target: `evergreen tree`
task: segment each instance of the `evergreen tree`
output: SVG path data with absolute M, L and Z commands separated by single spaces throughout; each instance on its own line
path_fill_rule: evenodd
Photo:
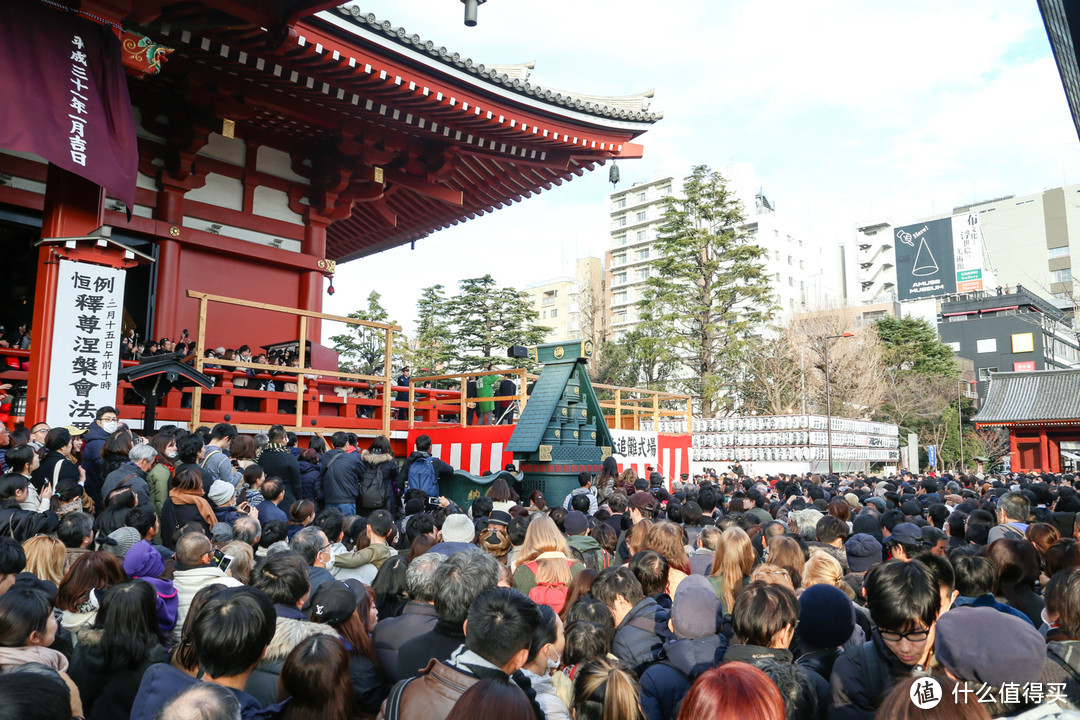
M 741 205 L 721 174 L 703 165 L 695 167 L 685 180 L 683 197 L 667 196 L 665 213 L 655 248 L 661 258 L 653 264 L 654 275 L 648 279 L 639 307 L 646 325 L 682 361 L 687 373 L 684 383 L 705 416 L 711 416 L 719 406 L 732 406 L 739 373 L 740 355 L 750 336 L 771 318 L 774 302 L 762 260 L 766 251 L 751 242 L 741 227 L 745 220 Z
M 528 300 L 528 295 L 511 288 L 499 288 L 490 275 L 459 281 L 460 292 L 458 297 L 448 301 L 450 315 L 453 325 L 454 367 L 461 371 L 491 370 L 494 366 L 511 364 L 507 358 L 507 348 L 512 345 L 534 345 L 542 342 L 548 329 L 536 324 L 537 315 Z
M 407 360 L 412 369 L 414 376 L 442 374 L 448 364 L 454 356 L 452 329 L 448 321 L 448 304 L 441 283 L 423 289 L 417 303 L 417 314 L 415 328 L 415 344 L 411 346 L 407 354 Z
M 918 375 L 927 376 L 938 375 L 958 377 L 959 371 L 953 350 L 939 340 L 936 330 L 927 320 L 908 316 L 903 318 L 891 317 L 880 318 L 874 325 L 885 348 L 885 360 L 887 367 L 895 371 L 910 371 Z
M 350 324 L 343 332 L 330 338 L 334 348 L 340 355 L 339 366 L 343 371 L 369 375 L 383 375 L 385 365 L 385 330 Z M 349 314 L 349 318 L 394 325 L 385 308 L 380 303 L 381 295 L 373 290 L 368 297 L 367 307 Z M 403 334 L 395 330 L 392 340 L 393 346 L 392 371 L 404 364 L 403 355 L 407 342 Z

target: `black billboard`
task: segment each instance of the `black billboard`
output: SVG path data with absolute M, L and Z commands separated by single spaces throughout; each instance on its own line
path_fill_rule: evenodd
M 898 301 L 907 301 L 953 294 L 957 291 L 952 226 L 952 218 L 946 218 L 918 224 L 895 228 L 894 232 Z

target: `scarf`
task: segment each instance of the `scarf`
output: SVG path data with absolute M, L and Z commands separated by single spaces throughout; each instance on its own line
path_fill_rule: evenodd
M 204 497 L 199 491 L 189 490 L 183 490 L 175 488 L 169 491 L 169 497 L 175 505 L 195 505 L 197 508 L 203 520 L 211 529 L 218 521 L 210 505 Z

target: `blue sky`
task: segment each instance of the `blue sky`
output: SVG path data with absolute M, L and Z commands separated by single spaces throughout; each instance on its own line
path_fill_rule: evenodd
M 371 0 L 358 5 L 393 24 L 487 65 L 536 61 L 531 80 L 556 89 L 608 96 L 655 89 L 652 107 L 666 116 L 638 141 L 646 147 L 643 160 L 620 163 L 622 187 L 655 174 L 701 162 L 719 168 L 737 162 L 753 162 L 759 182 L 779 209 L 797 216 L 828 244 L 849 237 L 856 223 L 886 217 L 901 225 L 973 200 L 1029 192 L 1080 181 L 1080 147 L 1035 0 L 866 2 L 827 0 L 818 2 L 585 0 L 532 3 L 515 0 L 490 0 L 479 7 L 479 25 L 464 28 L 460 0 Z M 340 266 L 326 311 L 346 313 L 362 305 L 371 289 L 381 293 L 392 317 L 409 330 L 420 288 L 439 282 L 453 289 L 458 279 L 490 273 L 501 283 L 520 286 L 565 274 L 576 255 L 602 255 L 608 244 L 605 198 L 610 191 L 606 167 L 519 204 L 418 241 L 416 249 L 400 248 Z

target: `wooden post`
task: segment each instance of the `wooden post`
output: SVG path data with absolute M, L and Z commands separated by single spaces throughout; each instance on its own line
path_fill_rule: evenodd
M 654 392 L 652 405 L 653 411 L 653 432 L 659 432 L 659 393 Z
M 207 297 L 200 297 L 197 323 L 195 365 L 197 371 L 202 372 L 204 363 L 205 349 L 205 339 L 208 304 Z M 196 384 L 193 392 L 192 403 L 192 417 L 190 430 L 193 431 L 199 426 L 201 410 L 202 387 Z
M 459 378 L 459 386 L 460 390 L 459 397 L 459 423 L 462 428 L 466 427 L 466 408 L 467 400 L 466 396 L 467 392 L 467 384 L 464 373 Z
M 307 316 L 301 315 L 299 319 L 298 366 L 299 373 L 297 375 L 297 389 L 295 423 L 297 427 L 303 426 L 303 402 L 305 387 L 305 382 L 306 376 L 302 373 L 305 367 L 306 353 Z
M 686 423 L 687 421 L 686 432 L 688 433 L 692 433 L 692 414 L 693 410 L 692 405 L 692 399 L 688 398 L 686 402 Z
M 622 393 L 621 388 L 615 388 L 615 429 L 622 429 L 621 421 L 622 409 Z
M 414 428 L 414 414 L 413 405 L 415 398 L 415 387 L 413 379 L 410 376 L 409 381 L 409 396 L 408 419 L 408 426 L 410 430 Z
M 516 370 L 519 377 L 519 391 L 518 404 L 519 402 L 518 415 L 519 420 L 523 413 L 527 402 L 527 384 L 528 380 L 527 375 L 527 371 L 523 368 Z
M 384 364 L 384 382 L 383 415 L 382 430 L 385 437 L 389 439 L 390 435 L 392 382 L 392 331 L 386 328 L 385 333 Z

